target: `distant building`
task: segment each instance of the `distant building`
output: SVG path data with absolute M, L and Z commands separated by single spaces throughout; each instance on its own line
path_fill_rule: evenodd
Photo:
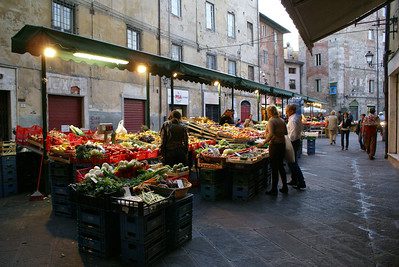
M 297 93 L 302 94 L 302 86 L 301 79 L 302 81 L 303 68 L 304 62 L 298 60 L 298 52 L 293 50 L 289 43 L 287 43 L 287 45 L 284 50 L 284 57 L 285 87 L 284 89 Z

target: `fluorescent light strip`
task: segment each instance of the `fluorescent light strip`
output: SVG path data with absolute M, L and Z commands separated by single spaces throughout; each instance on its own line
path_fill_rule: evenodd
M 118 59 L 107 57 L 106 57 L 95 55 L 84 53 L 74 53 L 73 55 L 76 57 L 83 58 L 91 60 L 94 60 L 106 62 L 118 64 L 125 65 L 129 63 L 129 61 Z

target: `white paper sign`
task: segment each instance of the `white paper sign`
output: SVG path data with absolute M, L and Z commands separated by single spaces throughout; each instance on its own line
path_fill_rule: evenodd
M 69 125 L 61 125 L 61 132 L 69 132 L 70 130 Z

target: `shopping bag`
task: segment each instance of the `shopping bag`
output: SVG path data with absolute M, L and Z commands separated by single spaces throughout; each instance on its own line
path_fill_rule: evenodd
M 285 160 L 289 163 L 293 163 L 295 160 L 295 155 L 294 150 L 290 139 L 287 134 L 286 136 L 285 134 Z
M 118 124 L 118 126 L 116 130 L 115 131 L 116 134 L 126 134 L 127 132 L 126 128 L 124 126 L 124 120 L 121 120 Z

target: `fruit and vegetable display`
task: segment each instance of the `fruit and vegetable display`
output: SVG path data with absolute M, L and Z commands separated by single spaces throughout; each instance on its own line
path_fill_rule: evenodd
M 89 142 L 83 145 L 78 145 L 76 148 L 76 158 L 81 160 L 86 161 L 93 159 L 99 159 L 104 158 L 105 152 L 105 150 L 101 145 L 94 143 Z

